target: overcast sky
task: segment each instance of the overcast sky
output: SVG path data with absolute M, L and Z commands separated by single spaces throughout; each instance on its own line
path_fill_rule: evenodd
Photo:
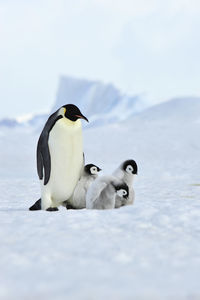
M 0 116 L 17 116 L 25 114 L 46 111 L 51 107 L 54 101 L 60 75 L 65 75 L 98 80 L 113 83 L 123 91 L 130 94 L 141 94 L 155 103 L 179 96 L 195 95 L 200 97 L 200 0 L 188 0 L 83 0 L 0 0 Z

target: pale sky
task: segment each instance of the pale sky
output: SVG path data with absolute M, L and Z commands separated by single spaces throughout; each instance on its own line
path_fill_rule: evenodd
M 113 83 L 124 92 L 130 94 L 140 94 L 155 103 L 179 96 L 200 96 L 200 0 L 72 0 L 0 0 L 0 117 L 5 116 L 9 117 L 18 116 L 28 113 L 35 113 L 49 110 L 55 100 L 56 92 L 58 86 L 59 76 L 64 75 L 94 80 L 101 80 L 107 83 Z

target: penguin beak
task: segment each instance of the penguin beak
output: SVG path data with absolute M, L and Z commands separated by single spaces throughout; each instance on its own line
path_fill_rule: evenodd
M 102 169 L 100 168 L 98 168 L 98 172 L 102 171 Z
M 88 123 L 89 121 L 85 116 L 81 114 L 82 115 L 76 115 L 77 118 L 86 120 Z

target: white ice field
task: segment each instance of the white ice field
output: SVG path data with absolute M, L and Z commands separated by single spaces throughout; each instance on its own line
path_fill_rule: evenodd
M 0 212 L 0 300 L 17 299 L 49 299 L 98 300 L 102 299 L 127 300 L 131 299 L 142 300 L 151 299 L 200 300 L 200 99 L 183 99 L 169 102 L 149 109 L 121 123 L 88 128 L 84 128 L 84 149 L 87 163 L 95 163 L 104 170 L 104 174 L 109 174 L 125 159 L 133 158 L 137 161 L 139 170 L 135 183 L 136 200 L 134 206 L 124 207 L 120 209 L 103 211 L 89 210 L 67 210 L 62 208 L 57 212 L 36 211 L 31 213 L 28 208 L 40 195 L 39 184 L 36 171 L 35 152 L 39 131 L 34 127 L 8 128 L 0 126 L 0 189 L 1 193 Z

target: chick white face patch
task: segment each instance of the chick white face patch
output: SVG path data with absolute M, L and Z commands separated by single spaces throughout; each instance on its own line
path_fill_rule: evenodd
M 96 167 L 92 167 L 91 166 L 90 171 L 92 175 L 96 175 L 98 172 L 97 168 Z
M 121 189 L 117 191 L 117 195 L 121 197 L 123 197 L 127 196 L 127 191 L 123 189 Z
M 133 174 L 133 167 L 130 165 L 129 164 L 126 168 L 126 172 L 130 174 Z

